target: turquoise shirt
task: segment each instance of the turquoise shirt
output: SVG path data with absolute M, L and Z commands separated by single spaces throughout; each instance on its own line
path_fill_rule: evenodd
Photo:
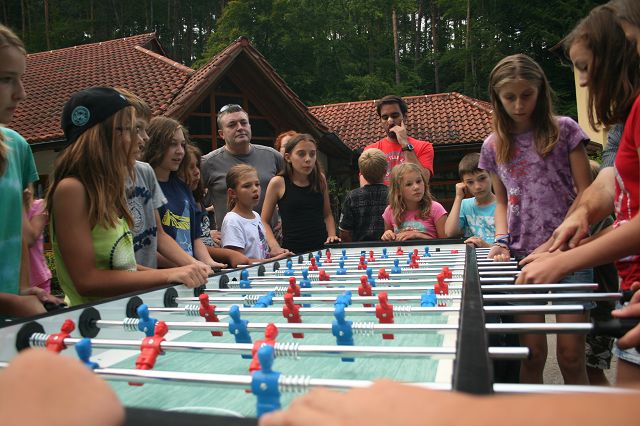
M 493 244 L 495 237 L 495 225 L 494 216 L 496 204 L 495 201 L 489 205 L 481 206 L 477 205 L 475 198 L 469 198 L 462 200 L 459 217 L 459 227 L 464 233 L 464 237 L 476 236 L 482 238 L 486 243 Z
M 25 139 L 16 132 L 7 128 L 0 127 L 3 139 L 2 143 L 8 147 L 6 169 L 4 174 L 0 176 L 0 292 L 17 294 L 19 290 L 19 283 L 22 242 L 23 196 L 23 190 L 31 183 L 39 179 L 31 149 Z

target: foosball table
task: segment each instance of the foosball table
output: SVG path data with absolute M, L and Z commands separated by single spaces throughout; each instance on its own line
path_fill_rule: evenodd
M 30 347 L 42 347 L 79 358 L 110 383 L 127 408 L 127 424 L 168 424 L 178 421 L 199 424 L 255 424 L 256 416 L 279 406 L 286 407 L 296 395 L 318 386 L 341 390 L 369 386 L 373 380 L 386 378 L 431 388 L 476 393 L 536 391 L 536 387 L 494 382 L 492 365 L 495 360 L 520 360 L 528 357 L 528 348 L 489 345 L 489 336 L 498 334 L 539 333 L 620 333 L 620 323 L 528 324 L 486 322 L 486 318 L 521 314 L 581 313 L 587 301 L 620 299 L 619 293 L 594 293 L 597 285 L 590 283 L 539 286 L 513 285 L 517 267 L 516 262 L 494 262 L 486 258 L 487 251 L 464 245 L 460 240 L 434 240 L 396 243 L 373 242 L 368 245 L 344 244 L 279 261 L 224 271 L 210 278 L 206 286 L 193 290 L 177 285 L 129 295 L 5 325 L 0 330 L 0 361 L 7 362 L 20 350 Z M 572 304 L 552 305 L 546 303 L 558 299 Z M 592 388 L 564 387 L 576 391 L 592 391 Z

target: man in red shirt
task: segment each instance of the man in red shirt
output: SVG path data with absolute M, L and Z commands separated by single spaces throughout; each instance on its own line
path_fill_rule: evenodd
M 393 167 L 406 161 L 420 165 L 426 170 L 428 179 L 433 175 L 433 169 L 434 149 L 430 142 L 422 141 L 412 138 L 407 135 L 407 130 L 405 124 L 405 119 L 408 110 L 407 105 L 401 97 L 390 95 L 384 97 L 376 102 L 376 110 L 386 134 L 385 138 L 378 141 L 365 147 L 365 150 L 372 148 L 377 148 L 383 151 L 387 155 L 388 166 L 384 181 L 387 186 L 390 182 L 390 173 Z M 361 186 L 365 183 L 364 179 L 361 175 Z

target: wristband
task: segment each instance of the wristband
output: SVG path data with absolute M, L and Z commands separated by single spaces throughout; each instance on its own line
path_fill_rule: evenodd
M 494 242 L 494 244 L 492 245 L 497 246 L 506 249 L 508 251 L 510 250 L 508 245 L 504 243 L 500 242 Z

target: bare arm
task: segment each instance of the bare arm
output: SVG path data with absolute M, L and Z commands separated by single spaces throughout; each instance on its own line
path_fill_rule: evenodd
M 54 203 L 53 210 L 55 221 L 55 229 L 60 250 L 64 263 L 75 286 L 79 293 L 84 296 L 96 296 L 105 297 L 117 295 L 132 291 L 148 289 L 174 282 L 181 282 L 190 287 L 206 283 L 206 276 L 199 271 L 195 265 L 165 270 L 154 270 L 135 272 L 97 269 L 91 234 L 91 228 L 88 217 L 88 202 L 84 187 L 81 182 L 74 178 L 67 178 L 62 180 L 56 189 L 53 199 Z
M 327 239 L 324 244 L 341 241 L 336 234 L 336 230 L 335 221 L 331 209 L 328 186 L 325 179 L 322 175 L 323 197 L 323 213 L 325 225 L 327 233 Z
M 491 172 L 492 184 L 496 198 L 495 219 L 495 231 L 496 235 L 503 235 L 508 233 L 507 211 L 508 205 L 507 193 L 506 189 L 498 175 Z M 503 248 L 495 245 L 490 250 L 488 257 L 497 261 L 504 260 L 508 260 L 510 256 L 509 250 Z
M 260 216 L 265 230 L 265 236 L 272 255 L 278 255 L 282 250 L 274 235 L 272 228 L 267 218 L 271 218 L 276 205 L 279 199 L 284 195 L 285 187 L 283 178 L 279 176 L 276 176 L 270 180 L 267 188 Z
M 461 207 L 461 203 L 465 196 L 465 191 L 466 185 L 462 182 L 456 183 L 455 190 L 456 192 L 454 201 L 449 214 L 447 218 L 445 223 L 444 234 L 447 237 L 455 237 L 459 236 L 463 233 L 459 225 L 460 221 L 459 219 Z

